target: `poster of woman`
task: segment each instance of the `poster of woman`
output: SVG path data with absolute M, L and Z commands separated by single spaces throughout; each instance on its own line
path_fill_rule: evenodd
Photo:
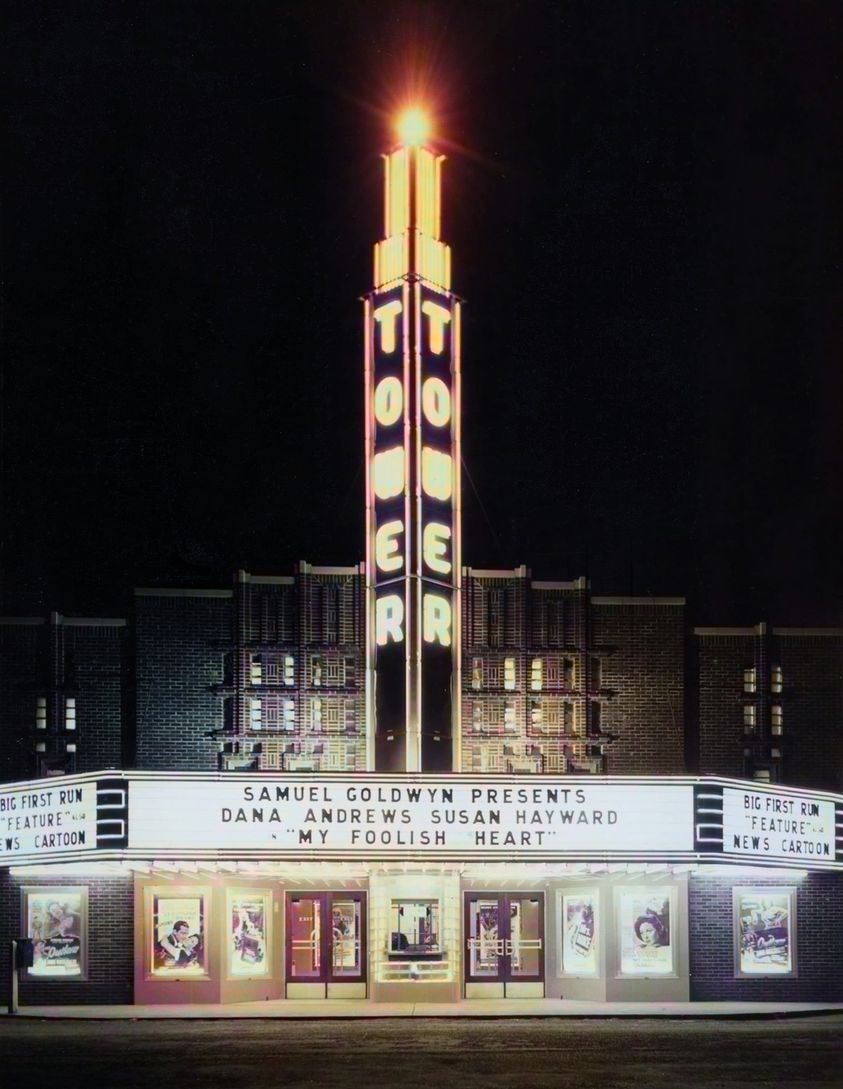
M 735 889 L 735 911 L 737 919 L 738 969 L 741 974 L 752 975 L 783 975 L 793 972 L 793 944 L 791 926 L 791 892 L 786 889 Z
M 266 893 L 235 892 L 229 896 L 229 973 L 233 976 L 254 978 L 269 974 L 269 963 L 267 953 L 267 938 L 268 898 Z
M 85 943 L 84 930 L 86 889 L 53 888 L 25 890 L 27 933 L 34 941 L 34 962 L 28 972 L 30 976 L 42 978 L 85 978 Z
M 153 900 L 152 947 L 152 973 L 158 976 L 182 977 L 186 975 L 203 975 L 206 971 L 204 896 L 170 897 L 154 895 Z
M 581 975 L 598 975 L 596 913 L 596 896 L 592 894 L 563 895 L 563 970 L 566 974 Z
M 671 938 L 671 919 L 670 896 L 662 889 L 640 889 L 626 891 L 621 895 L 619 920 L 620 932 L 621 972 L 628 975 L 661 975 L 670 974 L 674 972 L 673 949 Z

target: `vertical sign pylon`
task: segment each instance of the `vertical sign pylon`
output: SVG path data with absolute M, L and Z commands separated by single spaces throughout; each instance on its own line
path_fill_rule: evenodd
M 366 499 L 368 631 L 367 712 L 370 733 L 369 766 L 379 771 L 446 771 L 454 768 L 454 744 L 458 734 L 461 558 L 460 551 L 460 459 L 459 378 L 460 304 L 450 289 L 450 250 L 440 239 L 442 158 L 426 146 L 401 144 L 385 156 L 385 238 L 375 246 L 375 286 L 365 300 Z

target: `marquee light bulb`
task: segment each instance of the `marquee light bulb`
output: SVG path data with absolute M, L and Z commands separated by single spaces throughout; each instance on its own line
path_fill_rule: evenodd
M 407 110 L 400 116 L 397 126 L 399 136 L 401 143 L 407 146 L 417 146 L 423 144 L 430 134 L 430 124 L 428 116 L 421 109 L 413 107 Z

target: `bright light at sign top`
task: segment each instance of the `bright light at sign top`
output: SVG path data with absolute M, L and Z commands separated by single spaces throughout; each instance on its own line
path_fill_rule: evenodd
M 420 109 L 412 108 L 405 111 L 399 118 L 397 126 L 399 136 L 401 143 L 407 146 L 417 146 L 423 144 L 430 134 L 430 124 L 428 116 Z

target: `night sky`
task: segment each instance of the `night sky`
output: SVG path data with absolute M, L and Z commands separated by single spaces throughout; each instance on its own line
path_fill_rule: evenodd
M 1 613 L 125 615 L 133 585 L 228 585 L 235 568 L 286 575 L 295 560 L 351 565 L 363 557 L 362 295 L 371 285 L 371 249 L 382 232 L 381 161 L 396 110 L 415 94 L 430 103 L 445 154 L 444 237 L 453 247 L 455 290 L 467 300 L 464 316 L 464 562 L 479 567 L 529 566 L 536 577 L 570 579 L 588 573 L 596 592 L 685 595 L 696 624 L 839 624 L 843 454 L 840 116 L 843 4 L 828 3 L 458 2 L 450 4 L 64 1 L 4 4 L 9 138 L 5 163 Z

